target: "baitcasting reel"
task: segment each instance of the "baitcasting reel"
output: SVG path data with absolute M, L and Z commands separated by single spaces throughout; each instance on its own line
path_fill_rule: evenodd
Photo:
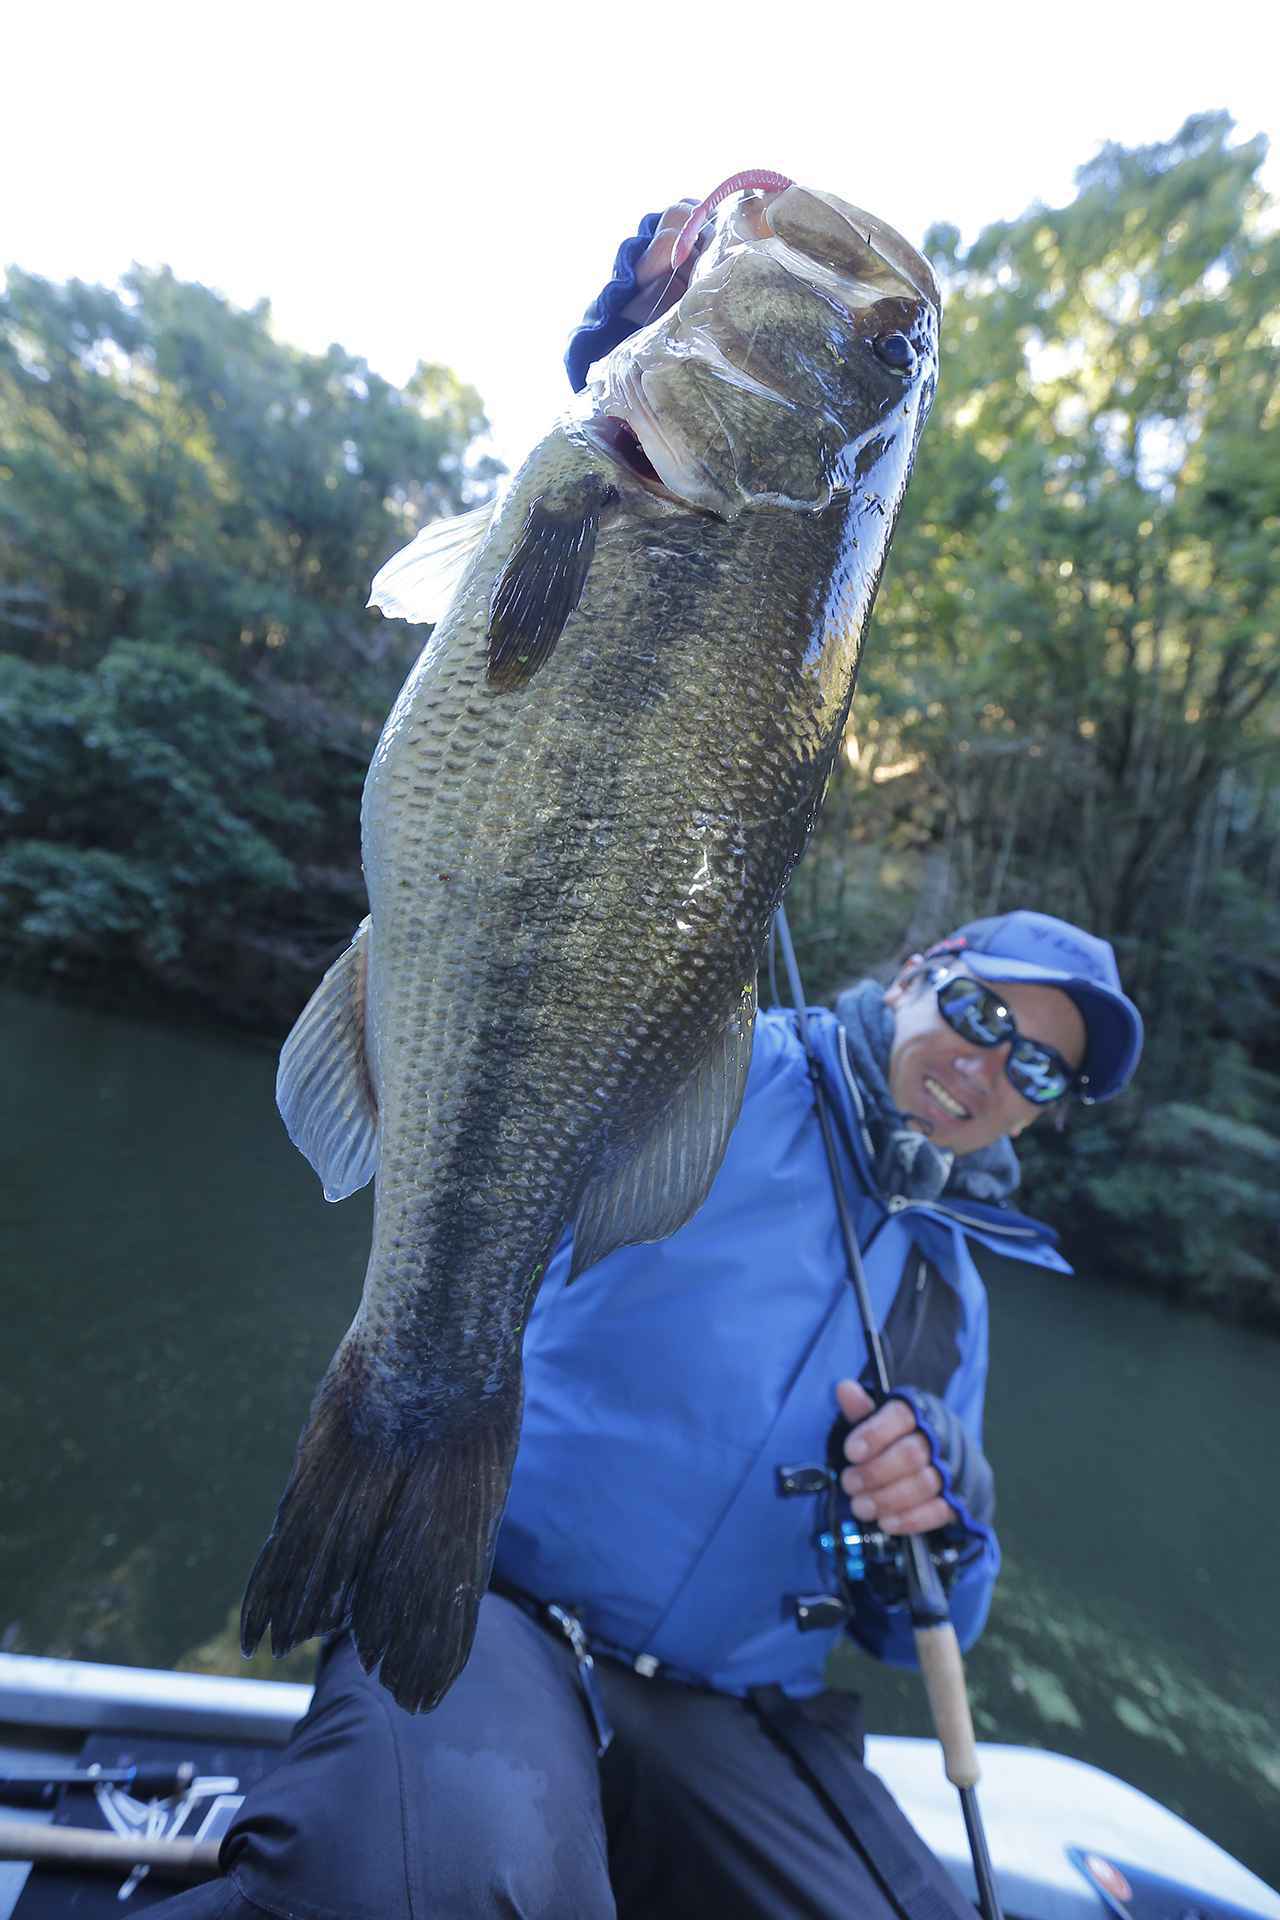
M 884 1607 L 897 1607 L 908 1603 L 906 1556 L 902 1541 L 871 1525 L 841 1514 L 847 1505 L 840 1487 L 838 1471 L 825 1465 L 807 1464 L 776 1469 L 777 1492 L 784 1497 L 824 1495 L 825 1517 L 815 1545 L 832 1561 L 836 1590 L 792 1597 L 791 1606 L 798 1629 L 809 1631 L 843 1625 L 857 1605 L 860 1585 Z M 970 1542 L 968 1552 L 956 1544 L 945 1529 L 928 1536 L 929 1554 L 945 1586 L 949 1586 L 957 1571 L 982 1549 Z

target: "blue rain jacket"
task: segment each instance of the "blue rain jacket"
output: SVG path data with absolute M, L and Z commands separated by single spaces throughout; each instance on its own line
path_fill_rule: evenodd
M 760 1014 L 742 1113 L 710 1195 L 692 1221 L 663 1242 L 619 1249 L 567 1286 L 569 1236 L 551 1261 L 525 1337 L 526 1399 L 523 1433 L 497 1552 L 497 1576 L 529 1594 L 573 1608 L 598 1647 L 630 1657 L 648 1655 L 680 1675 L 735 1695 L 772 1683 L 799 1697 L 822 1690 L 826 1660 L 842 1629 L 799 1631 L 790 1599 L 835 1587 L 831 1557 L 817 1545 L 826 1501 L 778 1494 L 777 1467 L 825 1460 L 838 1379 L 860 1375 L 868 1357 L 845 1261 L 808 1068 L 793 1013 Z M 916 1379 L 955 1410 L 979 1444 L 987 1358 L 987 1300 L 967 1240 L 1068 1272 L 1049 1229 L 1010 1210 L 967 1201 L 888 1202 L 875 1190 L 859 1092 L 844 1058 L 836 1015 L 816 1008 L 808 1016 L 826 1087 L 845 1124 L 837 1130 L 848 1193 L 878 1325 L 894 1310 L 903 1352 L 894 1382 L 911 1383 L 915 1333 L 901 1337 L 902 1286 L 920 1287 L 930 1321 L 946 1327 L 944 1378 Z M 984 1626 L 1000 1559 L 995 1535 L 952 1498 L 974 1556 L 951 1586 L 952 1614 L 962 1646 L 971 1646 Z M 883 1605 L 864 1587 L 848 1630 L 870 1654 L 893 1665 L 916 1665 L 907 1609 Z

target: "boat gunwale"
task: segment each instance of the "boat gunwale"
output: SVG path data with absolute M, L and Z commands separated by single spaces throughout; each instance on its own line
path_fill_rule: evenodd
M 311 1702 L 313 1688 L 300 1683 L 93 1663 L 47 1656 L 0 1653 L 0 1725 L 72 1728 L 85 1731 L 181 1732 L 283 1745 Z

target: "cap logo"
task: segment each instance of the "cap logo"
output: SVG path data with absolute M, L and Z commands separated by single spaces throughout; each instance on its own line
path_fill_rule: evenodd
M 1076 962 L 1081 971 L 1090 974 L 1097 972 L 1097 965 L 1093 954 L 1079 943 L 1056 933 L 1035 936 L 1038 942 L 1060 952 Z

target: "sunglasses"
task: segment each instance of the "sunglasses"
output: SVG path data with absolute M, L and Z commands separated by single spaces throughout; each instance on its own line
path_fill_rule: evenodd
M 997 993 L 970 976 L 954 974 L 947 968 L 930 967 L 925 977 L 935 987 L 939 1012 L 949 1027 L 970 1044 L 987 1049 L 1010 1043 L 1010 1051 L 1003 1065 L 1006 1076 L 1017 1092 L 1032 1105 L 1045 1106 L 1065 1096 L 1074 1086 L 1087 1084 L 1087 1077 L 1076 1072 L 1054 1048 L 1020 1034 L 1012 1014 Z

